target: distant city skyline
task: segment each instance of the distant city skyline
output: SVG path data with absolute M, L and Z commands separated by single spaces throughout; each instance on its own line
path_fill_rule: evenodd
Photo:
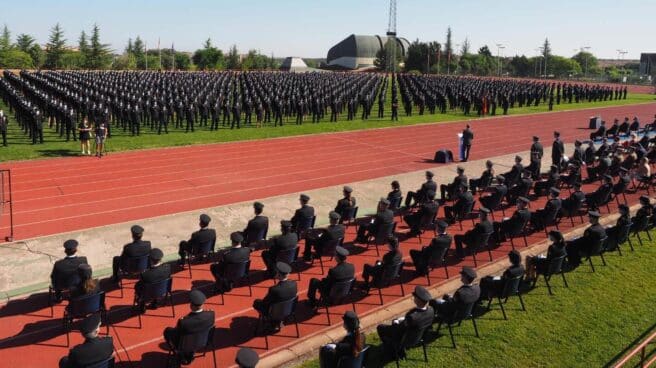
M 102 43 L 108 43 L 115 53 L 121 53 L 131 38 L 141 37 L 150 49 L 155 49 L 159 40 L 161 49 L 175 45 L 175 50 L 192 52 L 202 47 L 207 37 L 211 38 L 214 45 L 226 51 L 234 43 L 242 54 L 252 49 L 278 57 L 295 56 L 324 59 L 329 48 L 350 34 L 385 35 L 387 25 L 389 0 L 333 0 L 326 2 L 253 0 L 249 1 L 195 0 L 180 1 L 162 0 L 95 2 L 68 0 L 57 2 L 42 0 L 29 0 L 5 6 L 0 14 L 0 24 L 6 24 L 12 33 L 12 41 L 21 32 L 34 36 L 39 44 L 46 44 L 51 29 L 58 21 L 64 30 L 68 45 L 75 46 L 82 29 L 89 34 L 95 22 L 100 26 Z M 444 42 L 447 27 L 452 26 L 454 48 L 458 51 L 466 37 L 470 41 L 472 53 L 486 44 L 494 55 L 512 56 L 517 55 L 535 56 L 546 37 L 550 39 L 553 54 L 572 56 L 584 47 L 601 59 L 620 59 L 619 50 L 625 50 L 624 59 L 638 59 L 641 52 L 656 52 L 651 15 L 656 14 L 656 1 L 640 0 L 615 1 L 609 0 L 596 0 L 593 6 L 582 0 L 553 0 L 547 3 L 533 0 L 508 0 L 496 3 L 480 0 L 469 0 L 445 3 L 423 0 L 398 0 L 398 36 L 413 40 Z

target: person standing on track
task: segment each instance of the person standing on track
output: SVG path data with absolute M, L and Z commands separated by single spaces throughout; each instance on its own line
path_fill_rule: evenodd
M 474 139 L 474 135 L 471 129 L 469 124 L 467 124 L 465 129 L 463 130 L 462 135 L 463 144 L 464 150 L 463 158 L 462 162 L 467 162 L 469 158 L 470 151 L 473 139 Z
M 95 155 L 99 158 L 103 156 L 104 148 L 105 144 L 104 143 L 107 136 L 107 123 L 102 119 L 97 123 L 96 123 L 94 127 L 95 139 Z
M 89 126 L 87 118 L 84 118 L 82 122 L 80 123 L 78 128 L 81 147 L 81 155 L 90 155 L 90 147 L 89 142 L 91 133 L 91 129 Z
M 564 145 L 560 138 L 560 133 L 556 130 L 554 133 L 554 141 L 552 145 L 552 154 L 551 152 L 552 160 L 552 164 L 559 168 L 564 154 Z

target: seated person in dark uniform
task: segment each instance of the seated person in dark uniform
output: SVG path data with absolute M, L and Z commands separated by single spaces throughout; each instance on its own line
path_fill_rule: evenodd
M 604 135 L 603 136 L 603 137 L 608 136 L 613 136 L 619 133 L 619 129 L 620 125 L 619 126 L 619 121 L 616 117 L 611 127 L 607 129 L 606 130 Z M 601 136 L 603 135 L 598 135 Z
M 640 123 L 637 117 L 634 116 L 632 123 L 630 125 L 628 130 L 631 132 L 635 132 L 639 131 L 640 127 Z
M 201 213 L 199 223 L 200 229 L 192 234 L 190 239 L 187 241 L 181 241 L 179 245 L 179 253 L 180 257 L 179 264 L 183 265 L 185 263 L 185 259 L 194 247 L 198 247 L 208 242 L 211 242 L 211 249 L 213 252 L 216 239 L 216 233 L 214 229 L 208 228 L 208 226 L 211 220 L 210 216 Z
M 531 281 L 535 280 L 537 276 L 545 273 L 549 264 L 553 259 L 566 255 L 566 243 L 561 232 L 556 230 L 553 230 L 548 232 L 548 238 L 553 243 L 549 246 L 546 257 L 544 255 L 532 256 L 534 257 L 528 256 L 526 260 L 527 269 L 526 280 Z
M 445 221 L 438 220 L 435 225 L 437 234 L 436 238 L 433 238 L 429 246 L 425 246 L 418 250 L 414 249 L 410 250 L 410 255 L 414 266 L 418 275 L 426 275 L 429 271 L 429 262 L 437 257 L 441 254 L 445 254 L 446 256 L 445 249 L 447 252 L 451 245 L 452 238 L 447 232 L 448 225 Z
M 559 168 L 555 165 L 551 165 L 550 170 L 546 179 L 535 182 L 534 191 L 535 195 L 539 197 L 547 194 L 547 190 L 552 187 L 558 187 L 559 182 L 560 178 Z
M 356 205 L 356 198 L 352 197 L 352 193 L 353 189 L 348 186 L 343 186 L 343 193 L 344 197 L 338 201 L 336 206 L 334 212 L 338 213 L 344 219 L 353 209 Z
M 293 231 L 298 232 L 308 230 L 306 229 L 301 229 L 300 227 L 311 223 L 313 216 L 314 218 L 315 211 L 313 207 L 308 205 L 310 197 L 302 193 L 299 198 L 300 203 L 301 207 L 295 211 L 295 213 L 291 219 Z M 298 234 L 300 238 L 304 234 Z
M 355 312 L 351 311 L 347 311 L 342 318 L 343 320 L 343 326 L 347 333 L 345 337 L 335 344 L 329 344 L 322 346 L 319 353 L 320 367 L 325 368 L 337 368 L 339 361 L 342 357 L 350 357 L 357 358 L 365 346 L 365 335 L 360 329 L 360 322 Z
M 468 178 L 464 173 L 465 169 L 461 166 L 457 166 L 457 174 L 454 178 L 452 183 L 440 185 L 441 201 L 445 201 L 452 198 L 456 192 L 456 188 L 461 186 L 468 185 Z
M 517 208 L 511 217 L 499 222 L 494 222 L 493 225 L 496 242 L 505 242 L 507 238 L 513 234 L 518 234 L 525 226 L 529 221 L 531 217 L 531 213 L 527 208 L 530 199 L 523 197 L 519 197 L 517 201 Z
M 482 206 L 479 211 L 480 222 L 475 225 L 473 229 L 469 230 L 463 234 L 458 234 L 454 236 L 454 240 L 456 247 L 456 251 L 457 257 L 461 259 L 465 257 L 465 250 L 462 245 L 472 246 L 479 238 L 487 234 L 493 234 L 493 225 L 488 219 L 490 212 L 490 210 Z
M 413 292 L 413 299 L 415 306 L 403 317 L 393 320 L 391 324 L 387 325 L 382 324 L 377 326 L 377 331 L 383 344 L 383 350 L 389 352 L 401 350 L 399 346 L 406 331 L 429 328 L 432 325 L 435 313 L 433 308 L 429 304 L 432 298 L 430 293 L 423 286 L 416 286 Z M 401 358 L 405 357 L 405 351 L 400 351 Z
M 576 164 L 580 166 L 585 162 L 584 158 L 585 154 L 583 149 L 582 146 L 582 142 L 576 139 L 574 143 L 575 145 L 574 151 L 572 156 L 569 160 L 570 163 L 572 163 Z
M 510 171 L 505 173 L 502 175 L 505 179 L 506 184 L 510 186 L 514 185 L 520 178 L 524 168 L 522 164 L 522 157 L 517 155 L 515 158 L 515 162 Z
M 310 306 L 315 307 L 317 302 L 317 298 L 316 294 L 318 290 L 320 295 L 328 295 L 329 292 L 334 283 L 346 281 L 354 278 L 355 272 L 355 267 L 346 261 L 349 254 L 348 250 L 340 246 L 337 246 L 336 251 L 336 266 L 330 269 L 327 276 L 322 279 L 312 278 L 310 281 L 307 295 Z
M 182 336 L 190 335 L 206 331 L 215 325 L 215 315 L 214 311 L 202 309 L 205 302 L 206 296 L 200 290 L 194 289 L 189 294 L 191 312 L 186 316 L 179 319 L 175 328 L 169 326 L 164 330 L 163 335 L 166 342 L 171 348 L 176 348 L 178 345 Z M 190 364 L 193 360 L 193 351 L 177 357 L 182 364 Z
M 616 134 L 619 135 L 624 134 L 628 134 L 630 126 L 629 119 L 628 117 L 625 117 L 624 121 L 620 125 L 618 130 Z
M 610 193 L 611 195 L 613 189 L 612 176 L 608 175 L 605 175 L 603 184 L 600 185 L 594 192 L 586 194 L 586 201 L 589 208 L 595 210 L 599 208 L 599 206 L 605 205 L 610 198 Z
M 613 185 L 612 193 L 616 195 L 620 195 L 626 191 L 631 183 L 632 179 L 629 174 L 629 170 L 623 167 L 619 168 L 619 178 L 618 182 Z
M 341 217 L 336 211 L 331 211 L 329 214 L 329 220 L 330 224 L 328 227 L 319 229 L 314 229 L 308 232 L 306 236 L 305 246 L 303 255 L 304 261 L 310 261 L 312 258 L 312 249 L 318 256 L 322 254 L 324 245 L 332 241 L 335 241 L 340 238 L 344 239 L 345 230 L 344 226 L 339 223 Z
M 497 184 L 487 187 L 485 191 L 491 193 L 487 195 L 482 195 L 479 199 L 482 206 L 491 210 L 495 209 L 496 205 L 501 203 L 503 199 L 507 195 L 508 189 L 506 185 L 507 181 L 506 181 L 505 177 L 500 175 L 501 176 L 497 176 Z
M 425 175 L 426 177 L 426 182 L 422 184 L 421 188 L 415 192 L 411 191 L 408 192 L 405 199 L 405 207 L 410 207 L 413 200 L 415 204 L 421 203 L 421 202 L 425 195 L 428 190 L 431 190 L 435 193 L 437 190 L 437 184 L 433 180 L 434 174 L 430 171 L 426 171 Z
M 384 268 L 397 264 L 403 260 L 403 256 L 399 248 L 399 242 L 396 237 L 390 236 L 388 243 L 388 252 L 383 257 L 382 261 L 378 260 L 374 265 L 364 264 L 362 276 L 364 280 L 364 289 L 369 290 L 371 283 L 376 284 L 379 280 L 382 274 Z
M 476 194 L 479 189 L 483 189 L 487 187 L 491 184 L 493 179 L 495 176 L 495 171 L 493 167 L 493 162 L 487 159 L 486 164 L 486 169 L 484 170 L 479 178 L 473 178 L 469 180 L 469 186 L 473 194 Z
M 597 165 L 593 166 L 587 166 L 586 169 L 587 173 L 587 177 L 586 181 L 591 182 L 608 173 L 612 164 L 611 160 L 608 156 L 604 155 L 595 160 Z
M 76 254 L 78 246 L 78 241 L 72 239 L 65 241 L 63 245 L 66 257 L 55 262 L 50 276 L 53 287 L 57 281 L 55 280 L 68 280 L 78 274 L 78 266 L 81 264 L 87 264 L 87 257 L 78 257 Z M 55 297 L 57 301 L 62 301 L 62 290 L 55 290 Z
M 589 166 L 593 164 L 595 160 L 596 152 L 595 146 L 593 141 L 589 141 L 591 142 L 588 142 L 588 146 L 584 152 L 584 160 L 585 164 Z
M 357 235 L 355 242 L 360 243 L 366 243 L 368 238 L 373 236 L 375 237 L 380 226 L 388 226 L 394 222 L 394 213 L 389 208 L 390 201 L 385 198 L 381 198 L 378 204 L 377 212 L 374 218 L 365 223 L 361 223 L 358 228 Z
M 394 210 L 398 209 L 401 205 L 401 203 L 396 201 L 399 201 L 402 196 L 402 192 L 400 188 L 400 185 L 398 181 L 395 180 L 391 182 L 391 188 L 392 190 L 388 193 L 387 198 L 390 203 L 398 203 L 397 208 L 392 208 L 390 209 Z
M 530 170 L 523 170 L 521 179 L 513 187 L 509 188 L 506 198 L 509 204 L 516 203 L 519 197 L 528 197 L 530 190 L 533 185 L 532 174 Z
M 123 268 L 125 263 L 128 258 L 140 257 L 149 255 L 151 249 L 151 245 L 150 241 L 144 241 L 142 240 L 144 229 L 138 225 L 131 226 L 131 233 L 133 241 L 131 243 L 124 245 L 121 255 L 113 257 L 112 267 L 113 269 L 113 274 L 111 280 L 116 283 L 119 281 L 119 271 Z
M 79 265 L 77 269 L 80 281 L 79 284 L 73 287 L 70 292 L 72 299 L 83 296 L 93 294 L 100 292 L 99 284 L 97 279 L 92 279 L 92 269 L 90 265 L 84 263 Z
M 560 175 L 560 182 L 568 186 L 573 186 L 575 182 L 581 181 L 581 167 L 579 163 L 575 162 L 570 162 L 567 167 L 566 173 Z
M 143 290 L 144 285 L 158 283 L 171 277 L 171 269 L 169 264 L 161 263 L 164 255 L 162 251 L 157 248 L 153 248 L 150 252 L 149 258 L 150 260 L 150 268 L 142 273 L 139 280 L 135 285 L 135 291 L 137 298 L 139 301 L 139 310 L 145 313 L 146 303 L 147 301 L 140 298 L 141 291 Z M 150 306 L 152 308 L 157 308 L 157 300 L 152 300 Z
M 474 200 L 473 195 L 465 186 L 461 186 L 461 187 L 457 189 L 456 199 L 455 203 L 451 206 L 444 206 L 445 220 L 449 223 L 454 223 L 457 215 L 461 214 L 468 209 L 473 207 Z
M 649 224 L 652 218 L 653 214 L 653 208 L 651 205 L 649 196 L 642 195 L 639 200 L 641 207 L 637 211 L 635 216 L 631 218 L 632 227 L 632 231 L 638 230 L 638 226 L 640 226 L 646 223 Z
M 227 264 L 239 264 L 250 260 L 251 248 L 242 246 L 244 239 L 243 235 L 239 232 L 232 232 L 230 236 L 232 247 L 220 253 L 219 261 L 210 266 L 210 271 L 214 277 L 217 290 L 224 292 L 230 291 L 232 288 L 231 282 L 224 278 L 225 269 Z
M 626 204 L 619 204 L 618 209 L 620 216 L 614 226 L 606 227 L 606 232 L 608 239 L 606 245 L 606 250 L 615 250 L 620 245 L 619 240 L 622 231 L 630 229 L 631 221 L 630 213 L 629 208 Z
M 255 368 L 259 361 L 259 357 L 255 351 L 249 348 L 240 348 L 237 354 L 235 360 L 236 365 L 237 364 L 238 368 Z
M 108 336 L 103 338 L 99 337 L 99 333 L 101 322 L 100 314 L 92 314 L 83 320 L 80 327 L 80 331 L 85 340 L 82 344 L 76 346 L 71 349 L 67 357 L 63 357 L 59 362 L 59 368 L 73 368 L 84 367 L 107 360 L 113 355 L 114 350 L 112 337 Z
M 603 138 L 606 137 L 607 131 L 605 124 L 605 121 L 602 121 L 601 124 L 598 129 L 590 134 L 590 140 L 593 141 L 597 138 L 599 137 Z
M 264 205 L 259 202 L 255 202 L 253 205 L 255 217 L 248 221 L 247 227 L 243 230 L 243 235 L 247 243 L 246 246 L 251 247 L 258 248 L 260 242 L 266 239 L 259 237 L 266 236 L 268 231 L 269 221 L 268 217 L 262 215 Z
M 581 183 L 576 181 L 573 185 L 574 191 L 570 195 L 570 196 L 562 201 L 562 214 L 565 216 L 573 216 L 577 214 L 572 212 L 577 208 L 581 208 L 586 199 L 586 195 L 581 189 Z
M 267 267 L 267 272 L 272 275 L 275 269 L 276 261 L 279 252 L 296 248 L 298 241 L 298 235 L 292 231 L 292 222 L 284 220 L 281 223 L 281 235 L 279 235 L 267 240 L 267 250 L 262 251 L 262 257 L 264 262 Z
M 546 222 L 551 219 L 555 218 L 559 212 L 562 206 L 562 202 L 560 198 L 559 199 L 560 190 L 553 187 L 549 189 L 550 195 L 549 199 L 545 204 L 544 208 L 539 209 L 531 214 L 530 218 L 530 222 L 534 230 L 543 230 L 548 224 Z
M 435 197 L 435 193 L 431 191 L 428 191 L 423 201 L 420 205 L 419 209 L 404 216 L 403 218 L 410 228 L 409 236 L 416 236 L 421 234 L 422 219 L 434 219 L 438 211 L 439 206 L 434 199 Z
M 450 318 L 455 312 L 457 310 L 465 305 L 473 303 L 479 300 L 481 291 L 479 285 L 474 285 L 473 283 L 477 276 L 476 272 L 472 267 L 464 266 L 460 272 L 462 285 L 452 296 L 448 295 L 444 295 L 441 299 L 435 299 L 430 301 L 430 305 L 436 310 L 436 319 L 439 321 L 444 321 Z
M 292 269 L 288 264 L 281 262 L 277 262 L 275 265 L 276 272 L 277 284 L 269 288 L 267 293 L 263 299 L 256 299 L 253 303 L 253 308 L 261 315 L 268 315 L 269 306 L 276 303 L 289 300 L 293 298 L 297 295 L 297 286 L 296 282 L 292 280 L 288 280 L 288 276 Z M 275 325 L 267 327 L 272 327 L 276 330 L 279 330 L 281 321 L 273 321 Z
M 566 246 L 568 257 L 568 262 L 570 266 L 577 267 L 580 263 L 582 256 L 590 252 L 602 239 L 606 237 L 606 232 L 604 227 L 599 224 L 600 213 L 596 211 L 588 211 L 590 225 L 584 232 L 583 236 L 568 241 Z
M 479 300 L 485 300 L 499 296 L 502 292 L 506 281 L 518 277 L 523 277 L 525 272 L 524 268 L 521 264 L 521 255 L 517 250 L 513 250 L 508 253 L 508 257 L 511 264 L 500 277 L 487 276 L 481 279 L 480 284 L 480 296 Z

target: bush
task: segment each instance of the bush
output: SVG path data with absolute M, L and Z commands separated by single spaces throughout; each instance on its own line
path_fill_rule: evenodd
M 30 68 L 34 67 L 32 57 L 27 53 L 19 50 L 10 50 L 4 51 L 0 53 L 0 66 L 5 68 L 16 69 Z

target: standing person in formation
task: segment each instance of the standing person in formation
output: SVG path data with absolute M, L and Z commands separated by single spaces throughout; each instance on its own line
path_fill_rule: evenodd
M 91 127 L 89 126 L 87 118 L 84 118 L 82 122 L 78 125 L 79 136 L 81 147 L 81 155 L 91 155 L 90 150 L 90 146 L 89 142 L 91 134 Z
M 462 133 L 462 137 L 464 149 L 463 162 L 467 162 L 469 158 L 470 151 L 473 139 L 474 139 L 474 135 L 471 129 L 469 124 L 467 124 L 465 129 L 464 129 Z
M 0 133 L 2 136 L 2 142 L 3 146 L 7 147 L 7 137 L 6 139 L 7 133 L 8 120 L 7 118 L 2 110 L 0 110 Z

